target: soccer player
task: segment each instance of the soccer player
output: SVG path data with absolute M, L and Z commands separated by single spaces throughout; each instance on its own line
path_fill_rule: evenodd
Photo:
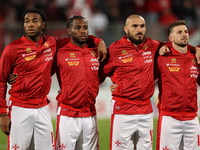
M 43 35 L 45 33 L 47 25 L 45 13 L 41 10 L 37 9 L 29 9 L 23 14 L 22 21 L 22 25 L 25 31 L 25 35 L 6 46 L 2 54 L 0 61 L 0 125 L 3 132 L 8 135 L 8 149 L 26 149 L 29 147 L 32 136 L 34 136 L 34 144 L 35 149 L 44 150 L 52 150 L 53 142 L 53 132 L 50 114 L 48 106 L 48 102 L 47 95 L 49 91 L 51 83 L 51 68 L 56 51 L 56 50 L 70 41 L 70 39 L 55 38 Z M 7 83 L 10 73 L 18 74 L 16 82 L 12 86 L 9 92 L 10 96 L 9 107 L 9 113 L 7 114 L 7 106 L 5 97 L 7 89 Z M 89 37 L 91 43 L 101 43 L 99 39 L 94 39 L 94 37 Z
M 95 100 L 98 93 L 99 87 L 98 71 L 99 69 L 99 62 L 97 59 L 97 49 L 94 45 L 89 45 L 86 43 L 88 36 L 88 21 L 84 17 L 80 16 L 74 16 L 68 20 L 67 25 L 67 31 L 71 38 L 71 42 L 70 42 L 58 50 L 57 57 L 57 75 L 60 87 L 63 91 L 57 96 L 58 104 L 57 116 L 56 137 L 55 142 L 56 150 L 64 149 L 75 150 L 99 150 L 99 141 L 97 124 L 95 104 Z
M 158 106 L 159 112 L 159 117 L 157 125 L 157 150 L 170 149 L 176 150 L 180 149 L 189 150 L 196 150 L 200 149 L 200 136 L 199 121 L 197 115 L 197 87 L 196 83 L 200 84 L 199 67 L 196 60 L 195 54 L 190 51 L 191 47 L 188 45 L 189 37 L 188 30 L 186 26 L 185 21 L 179 20 L 171 24 L 168 29 L 168 35 L 171 42 L 171 48 L 170 46 L 171 53 L 165 56 L 158 56 L 157 63 L 156 71 L 158 76 L 157 81 L 158 81 L 159 95 L 158 94 L 159 100 Z
M 144 18 L 138 15 L 132 15 L 127 18 L 125 23 L 124 30 L 127 35 L 123 37 L 119 40 L 113 43 L 109 48 L 109 58 L 100 68 L 100 83 L 104 80 L 106 76 L 110 76 L 113 83 L 117 84 L 117 89 L 111 94 L 113 95 L 112 102 L 111 130 L 110 135 L 110 150 L 121 150 L 134 149 L 151 150 L 153 141 L 153 111 L 150 99 L 154 92 L 154 57 L 157 50 L 161 47 L 162 43 L 158 41 L 146 38 L 146 27 Z

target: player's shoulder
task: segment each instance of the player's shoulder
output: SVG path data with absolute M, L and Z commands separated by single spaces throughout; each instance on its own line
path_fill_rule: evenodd
M 20 45 L 24 43 L 22 39 L 20 38 L 18 39 L 17 39 L 8 44 L 7 47 L 10 47 Z

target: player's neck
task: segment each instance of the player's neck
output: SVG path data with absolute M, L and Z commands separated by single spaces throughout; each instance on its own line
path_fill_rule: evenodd
M 187 50 L 187 45 L 183 47 L 180 46 L 173 43 L 172 44 L 173 48 L 177 51 L 182 54 L 185 54 L 186 53 L 188 49 Z

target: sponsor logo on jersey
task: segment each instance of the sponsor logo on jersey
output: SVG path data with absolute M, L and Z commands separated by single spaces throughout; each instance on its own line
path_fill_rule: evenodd
M 68 62 L 69 66 L 75 66 L 79 65 L 79 61 L 70 61 Z
M 70 53 L 70 58 L 72 58 L 76 57 L 75 54 L 76 53 Z
M 46 42 L 44 44 L 45 47 L 49 48 L 49 44 L 50 43 Z
M 90 68 L 93 70 L 99 70 L 99 67 L 96 67 L 94 66 Z
M 95 58 L 91 58 L 90 61 L 91 62 L 100 62 Z
M 151 51 L 144 52 L 143 50 L 142 56 L 151 55 Z
M 171 63 L 177 63 L 176 58 L 172 58 L 171 61 Z
M 132 61 L 132 57 L 130 57 L 128 58 L 122 59 L 123 64 L 124 63 L 127 63 Z
M 32 51 L 30 47 L 26 49 L 27 53 L 31 53 Z
M 122 55 L 127 55 L 129 53 L 125 50 L 122 50 Z
M 47 49 L 42 53 L 47 53 L 51 52 L 51 48 L 49 48 Z
M 25 60 L 28 61 L 35 59 L 36 55 L 32 55 L 31 56 L 27 56 L 26 55 Z
M 178 67 L 168 67 L 168 69 L 172 72 L 178 72 L 180 68 Z
M 148 46 L 145 44 L 144 43 L 143 49 L 146 50 L 148 49 Z

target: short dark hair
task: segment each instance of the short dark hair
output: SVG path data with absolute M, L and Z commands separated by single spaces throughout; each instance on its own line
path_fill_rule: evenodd
M 70 24 L 74 21 L 72 20 L 79 19 L 84 19 L 88 22 L 85 17 L 84 17 L 80 15 L 74 15 L 73 17 L 69 18 L 67 24 L 67 28 L 70 28 Z
M 44 35 L 45 32 L 45 30 L 47 35 L 47 18 L 45 13 L 42 9 L 32 8 L 30 9 L 28 9 L 23 13 L 22 18 L 22 28 L 21 32 L 23 29 L 24 24 L 23 26 L 24 23 L 24 19 L 26 18 L 24 18 L 27 13 L 36 13 L 40 15 L 41 17 L 43 22 L 45 22 L 45 28 L 42 30 Z
M 171 24 L 170 25 L 168 29 L 168 36 L 169 36 L 172 30 L 175 26 L 186 25 L 185 20 L 178 20 L 176 21 Z

